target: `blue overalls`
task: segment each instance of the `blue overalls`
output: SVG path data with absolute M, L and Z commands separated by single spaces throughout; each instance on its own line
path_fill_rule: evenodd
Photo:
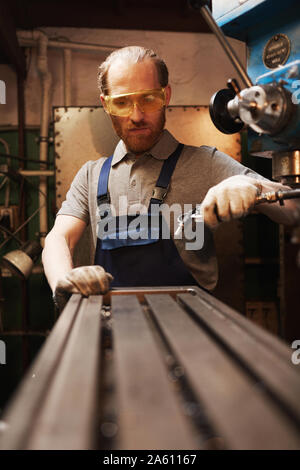
M 137 216 L 118 216 L 114 217 L 107 212 L 100 219 L 99 224 L 105 223 L 108 228 L 110 220 L 113 229 L 102 233 L 103 225 L 98 226 L 96 251 L 94 264 L 101 265 L 105 270 L 113 275 L 114 279 L 110 285 L 113 287 L 195 285 L 196 281 L 187 269 L 179 254 L 171 236 L 167 239 L 162 237 L 163 224 L 166 223 L 159 209 L 167 192 L 172 175 L 184 145 L 180 143 L 176 149 L 164 162 L 149 204 L 148 213 L 143 215 L 149 222 L 146 230 L 141 229 L 140 237 L 136 239 L 132 234 L 132 227 Z M 101 213 L 101 206 L 109 204 L 110 200 L 108 189 L 108 183 L 112 160 L 112 155 L 104 162 L 99 175 L 97 195 L 97 202 L 99 213 Z

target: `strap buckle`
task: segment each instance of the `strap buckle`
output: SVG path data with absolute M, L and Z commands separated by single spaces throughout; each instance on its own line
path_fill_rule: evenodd
M 152 196 L 153 199 L 157 199 L 158 200 L 163 201 L 166 196 L 168 191 L 169 185 L 165 188 L 157 186 L 153 189 Z
M 103 195 L 97 196 L 97 204 L 98 206 L 105 203 L 109 204 L 110 202 L 110 197 L 108 193 Z

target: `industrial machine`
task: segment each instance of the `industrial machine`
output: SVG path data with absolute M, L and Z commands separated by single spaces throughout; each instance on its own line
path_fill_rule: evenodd
M 189 0 L 191 7 L 202 15 L 237 71 L 236 77 L 228 77 L 227 86 L 215 92 L 210 101 L 210 116 L 216 128 L 225 134 L 233 134 L 246 129 L 249 155 L 272 160 L 272 178 L 289 186 L 291 190 L 266 193 L 257 197 L 257 203 L 274 202 L 278 201 L 284 205 L 284 198 L 300 198 L 300 33 L 300 3 L 296 0 L 286 0 L 284 3 L 278 0 Z M 299 329 L 296 312 L 299 301 L 298 289 L 300 261 L 300 227 L 291 229 L 281 226 L 279 230 L 279 265 L 278 294 L 280 306 L 280 315 L 285 337 L 291 338 Z M 244 41 L 247 47 L 247 70 L 237 56 L 227 37 Z
M 292 187 L 300 187 L 300 50 L 299 27 L 300 3 L 296 0 L 287 0 L 284 5 L 278 0 L 213 0 L 212 5 L 212 15 L 205 0 L 191 0 L 190 3 L 193 8 L 201 12 L 238 72 L 238 80 L 229 78 L 226 88 L 216 92 L 211 99 L 210 110 L 212 121 L 221 132 L 228 134 L 236 133 L 246 127 L 248 131 L 248 144 L 251 155 L 272 158 L 273 178 Z M 246 71 L 225 36 L 238 39 L 246 42 L 248 54 Z M 295 191 L 293 197 L 299 197 L 300 191 Z

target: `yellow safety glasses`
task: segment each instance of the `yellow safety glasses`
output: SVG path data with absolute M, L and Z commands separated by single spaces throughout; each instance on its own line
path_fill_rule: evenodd
M 126 117 L 130 116 L 134 109 L 134 106 L 137 105 L 140 110 L 144 113 L 151 113 L 156 111 L 162 108 L 166 104 L 166 100 L 165 87 L 160 89 L 144 90 L 125 94 L 115 95 L 108 95 L 104 97 L 106 106 L 106 109 L 108 113 L 115 116 Z

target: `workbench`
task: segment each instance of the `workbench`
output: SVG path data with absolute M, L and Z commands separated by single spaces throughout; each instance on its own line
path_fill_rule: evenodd
M 78 293 L 72 296 L 8 406 L 2 419 L 7 426 L 0 439 L 0 449 L 204 449 L 217 447 L 227 449 L 300 449 L 300 367 L 291 362 L 293 349 L 198 287 L 184 287 L 140 288 L 112 290 L 105 296 L 81 297 Z

